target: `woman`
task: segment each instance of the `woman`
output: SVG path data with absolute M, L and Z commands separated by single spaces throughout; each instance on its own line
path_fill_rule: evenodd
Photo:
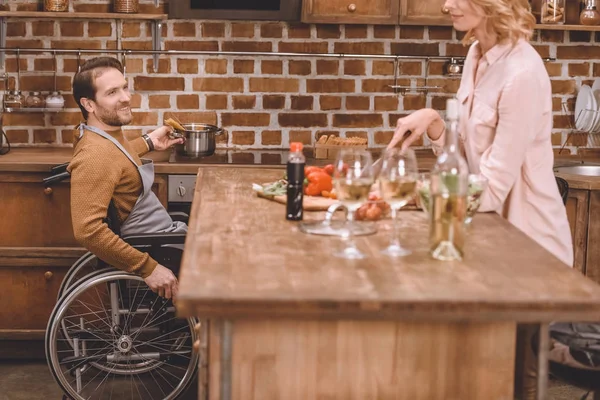
M 467 56 L 457 97 L 461 104 L 460 141 L 471 173 L 481 174 L 489 180 L 489 186 L 483 196 L 479 212 L 496 211 L 569 266 L 573 265 L 573 252 L 571 236 L 565 208 L 562 202 L 553 173 L 553 152 L 551 142 L 552 116 L 551 84 L 546 69 L 538 53 L 528 42 L 536 20 L 529 11 L 527 0 L 446 0 L 445 5 L 451 16 L 456 31 L 467 31 L 462 43 L 472 43 Z M 440 152 L 444 141 L 445 125 L 437 111 L 430 109 L 422 109 L 398 121 L 394 136 L 388 147 L 393 147 L 410 131 L 402 145 L 405 149 L 426 131 L 436 154 Z

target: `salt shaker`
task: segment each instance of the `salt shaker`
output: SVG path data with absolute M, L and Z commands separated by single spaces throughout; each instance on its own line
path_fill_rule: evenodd
M 65 103 L 65 101 L 62 95 L 57 91 L 55 91 L 46 97 L 46 107 L 49 108 L 63 108 Z

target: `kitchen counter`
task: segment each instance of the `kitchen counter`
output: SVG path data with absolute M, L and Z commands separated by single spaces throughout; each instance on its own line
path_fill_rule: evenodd
M 468 234 L 467 254 L 463 262 L 441 262 L 432 260 L 427 253 L 427 220 L 424 212 L 402 211 L 402 243 L 414 253 L 401 259 L 392 259 L 378 253 L 389 243 L 390 220 L 380 221 L 377 235 L 357 237 L 357 244 L 369 257 L 363 260 L 345 260 L 332 256 L 342 243 L 338 238 L 302 234 L 295 223 L 284 220 L 284 206 L 254 196 L 250 183 L 275 180 L 281 172 L 273 169 L 207 168 L 199 170 L 181 272 L 177 308 L 180 316 L 210 317 L 208 391 L 212 400 L 225 391 L 233 398 L 241 398 L 243 393 L 260 393 L 260 399 L 356 398 L 401 399 L 460 399 L 512 398 L 516 328 L 517 322 L 546 323 L 553 321 L 600 320 L 600 287 L 563 263 L 496 214 L 477 214 Z M 306 219 L 322 219 L 322 213 L 306 213 Z

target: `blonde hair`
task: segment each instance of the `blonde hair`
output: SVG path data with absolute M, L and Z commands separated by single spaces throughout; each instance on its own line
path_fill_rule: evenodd
M 521 38 L 528 40 L 532 37 L 536 21 L 530 10 L 528 0 L 469 0 L 476 6 L 482 8 L 486 16 L 486 28 L 490 33 L 494 33 L 498 38 L 498 42 L 502 42 L 508 40 L 514 44 Z M 469 30 L 463 38 L 462 43 L 466 45 L 471 44 L 475 39 L 473 30 Z

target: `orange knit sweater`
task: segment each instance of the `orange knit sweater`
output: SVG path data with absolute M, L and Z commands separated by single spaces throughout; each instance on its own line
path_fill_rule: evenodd
M 117 268 L 140 275 L 144 278 L 151 274 L 158 263 L 148 255 L 132 247 L 111 231 L 103 220 L 107 215 L 109 203 L 113 199 L 121 224 L 128 217 L 143 189 L 142 181 L 136 166 L 110 141 L 93 132 L 85 131 L 82 138 L 78 139 L 79 131 L 75 132 L 74 155 L 68 167 L 71 177 L 71 204 L 72 222 L 75 238 L 83 246 L 105 262 Z M 107 132 L 113 137 L 127 150 L 138 165 L 141 165 L 140 157 L 149 151 L 143 137 L 128 141 L 120 130 Z

